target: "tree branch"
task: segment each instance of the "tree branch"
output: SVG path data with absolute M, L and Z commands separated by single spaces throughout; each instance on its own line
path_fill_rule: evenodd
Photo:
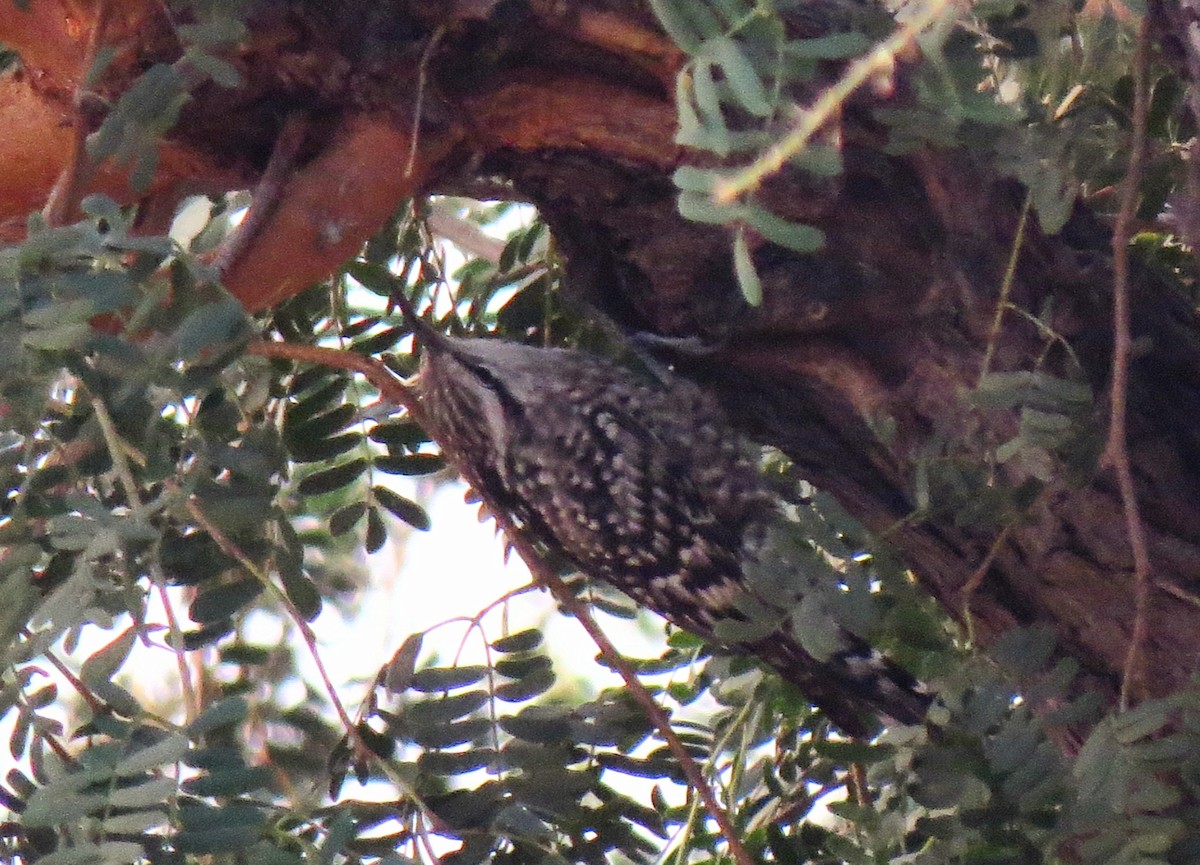
M 44 218 L 49 225 L 62 225 L 74 216 L 85 188 L 95 169 L 87 154 L 88 123 L 84 109 L 89 87 L 99 47 L 111 15 L 111 0 L 99 0 L 81 67 L 83 74 L 74 96 L 72 126 L 72 145 L 68 161 L 51 191 L 43 210 Z
M 1122 674 L 1120 706 L 1128 709 L 1136 681 L 1141 677 L 1140 658 L 1148 633 L 1148 608 L 1151 586 L 1150 563 L 1144 529 L 1140 516 L 1128 450 L 1127 415 L 1129 365 L 1132 348 L 1130 325 L 1129 247 L 1145 158 L 1148 99 L 1147 69 L 1149 44 L 1149 19 L 1144 16 L 1138 31 L 1134 68 L 1134 97 L 1131 151 L 1122 191 L 1121 204 L 1112 235 L 1113 267 L 1113 354 L 1110 393 L 1110 415 L 1109 430 L 1101 465 L 1114 469 L 1120 494 L 1134 566 L 1135 605 L 1133 626 Z

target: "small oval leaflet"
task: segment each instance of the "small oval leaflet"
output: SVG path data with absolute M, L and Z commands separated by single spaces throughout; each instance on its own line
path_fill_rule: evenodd
M 321 495 L 345 487 L 357 479 L 369 466 L 368 460 L 360 457 L 327 469 L 321 470 L 302 479 L 298 485 L 298 489 L 301 494 L 307 496 Z
M 214 703 L 198 716 L 187 728 L 188 733 L 191 737 L 196 738 L 212 730 L 242 721 L 248 714 L 248 704 L 243 696 L 233 696 Z
M 539 654 L 525 657 L 501 659 L 494 664 L 496 672 L 508 678 L 522 678 L 533 673 L 551 669 L 552 661 L 548 656 Z
M 476 690 L 453 695 L 419 701 L 405 707 L 404 718 L 414 726 L 429 726 L 448 723 L 468 715 L 485 705 L 489 699 L 486 691 Z
M 421 631 L 407 637 L 388 663 L 383 681 L 385 687 L 389 694 L 397 694 L 407 689 L 412 681 L 415 672 L 416 662 L 422 647 L 424 635 Z
M 488 668 L 481 665 L 466 665 L 455 667 L 433 667 L 422 669 L 414 674 L 409 684 L 409 689 L 427 692 L 449 690 L 474 684 L 482 680 L 487 674 Z
M 339 509 L 332 514 L 329 521 L 330 532 L 334 537 L 339 537 L 350 532 L 366 513 L 368 505 L 364 502 L 354 502 Z
M 424 508 L 415 502 L 394 492 L 389 488 L 377 485 L 371 490 L 379 504 L 399 519 L 416 529 L 423 531 L 429 530 L 431 526 L 431 520 Z
M 423 772 L 444 776 L 452 776 L 477 770 L 488 766 L 496 759 L 496 752 L 489 748 L 470 748 L 462 752 L 430 751 L 421 753 L 417 761 L 418 768 Z
M 387 533 L 385 525 L 377 507 L 369 507 L 367 514 L 368 521 L 365 542 L 365 547 L 368 553 L 375 553 L 382 548 L 387 539 Z
M 113 772 L 119 777 L 125 777 L 141 773 L 168 763 L 172 763 L 182 758 L 190 747 L 187 737 L 180 733 L 171 733 L 153 745 L 135 752 L 118 763 Z
M 493 650 L 503 653 L 512 653 L 532 650 L 543 643 L 543 636 L 540 630 L 534 629 L 527 629 L 495 640 L 490 644 Z
M 488 718 L 470 718 L 465 720 L 415 729 L 411 734 L 412 741 L 425 748 L 441 749 L 476 741 L 487 735 L 493 726 Z
M 555 684 L 556 676 L 550 668 L 545 668 L 529 673 L 516 681 L 496 686 L 496 697 L 506 702 L 524 702 L 547 691 Z
M 203 774 L 185 781 L 179 786 L 183 792 L 197 796 L 232 796 L 246 794 L 258 789 L 268 787 L 271 781 L 273 770 L 265 766 L 255 766 L 224 770 Z
M 420 476 L 434 473 L 443 469 L 446 465 L 445 457 L 435 454 L 418 453 L 412 454 L 377 456 L 374 461 L 375 467 L 381 471 L 391 474 L 398 474 L 410 476 Z
M 208 624 L 231 617 L 237 612 L 250 604 L 264 589 L 256 577 L 244 577 L 232 582 L 206 589 L 196 596 L 189 608 L 188 615 L 191 620 L 199 624 Z

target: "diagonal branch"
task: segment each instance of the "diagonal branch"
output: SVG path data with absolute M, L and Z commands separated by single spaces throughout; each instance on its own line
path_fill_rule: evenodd
M 1135 608 L 1133 627 L 1123 669 L 1120 702 L 1122 708 L 1128 708 L 1137 679 L 1141 677 L 1141 655 L 1148 636 L 1148 608 L 1151 586 L 1150 564 L 1144 528 L 1140 516 L 1128 451 L 1127 412 L 1129 365 L 1132 348 L 1130 321 L 1129 250 L 1146 149 L 1148 97 L 1147 70 L 1149 43 L 1149 18 L 1143 17 L 1138 33 L 1134 67 L 1134 95 L 1131 152 L 1112 238 L 1113 260 L 1113 354 L 1110 393 L 1110 415 L 1109 430 L 1101 465 L 1113 468 L 1120 494 L 1134 566 Z
M 62 225 L 74 216 L 85 189 L 95 169 L 87 153 L 88 123 L 85 108 L 98 51 L 112 11 L 111 0 L 99 0 L 81 67 L 83 74 L 82 79 L 76 90 L 73 102 L 72 135 L 72 145 L 68 160 L 49 195 L 43 210 L 43 215 L 48 225 Z

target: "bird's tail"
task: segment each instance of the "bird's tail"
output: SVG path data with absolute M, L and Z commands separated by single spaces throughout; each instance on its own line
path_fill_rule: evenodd
M 826 660 L 819 660 L 806 651 L 790 634 L 778 633 L 745 649 L 777 670 L 784 679 L 794 684 L 846 734 L 856 737 L 867 737 L 877 732 L 881 722 L 920 724 L 933 698 L 916 678 L 861 639 L 847 633 L 844 637 L 844 647 Z

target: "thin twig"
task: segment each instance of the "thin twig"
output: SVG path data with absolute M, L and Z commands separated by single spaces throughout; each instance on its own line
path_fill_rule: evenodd
M 830 121 L 849 97 L 874 76 L 892 70 L 897 55 L 926 28 L 935 22 L 951 4 L 951 0 L 930 0 L 921 12 L 866 55 L 851 64 L 841 79 L 825 90 L 809 108 L 804 110 L 795 129 L 744 169 L 716 183 L 713 196 L 718 203 L 731 203 L 741 195 L 754 189 L 768 176 L 780 170 L 785 163 L 802 150 L 816 133 Z
M 41 732 L 40 736 L 65 765 L 72 766 L 77 764 L 75 757 L 68 751 L 64 745 L 59 742 L 57 737 L 49 733 Z
M 860 763 L 851 764 L 847 773 L 847 792 L 851 801 L 861 806 L 869 806 L 872 802 L 872 797 L 869 790 L 864 766 Z
M 310 363 L 360 373 L 377 388 L 384 400 L 405 408 L 411 412 L 418 410 L 415 396 L 392 371 L 381 361 L 350 351 L 316 346 L 277 342 L 261 341 L 249 343 L 246 353 L 260 356 L 281 358 Z
M 198 716 L 200 708 L 199 698 L 191 676 L 179 622 L 166 589 L 165 580 L 160 568 L 156 564 L 151 570 L 151 578 L 162 604 L 168 628 L 168 642 L 175 656 L 184 703 L 185 717 L 189 722 Z M 93 397 L 91 402 L 106 445 L 113 462 L 113 466 L 135 519 L 140 518 L 144 507 L 137 484 L 126 457 L 126 446 L 117 429 L 107 406 L 101 398 Z
M 434 31 L 425 47 L 418 65 L 418 72 L 417 89 L 414 108 L 412 132 L 409 152 L 406 162 L 404 173 L 405 178 L 412 177 L 418 153 L 418 147 L 420 136 L 420 126 L 427 84 L 428 69 L 434 50 L 446 32 L 447 28 L 443 23 Z
M 66 680 L 87 705 L 94 715 L 102 714 L 106 710 L 106 706 L 100 698 L 59 658 L 49 649 L 45 649 L 42 654 Z M 33 634 L 27 629 L 22 629 L 22 634 L 27 638 L 32 638 Z
M 975 593 L 982 584 L 993 562 L 1011 533 L 1014 526 L 1010 523 L 999 532 L 989 548 L 984 558 L 976 569 L 964 584 L 962 590 L 962 602 L 961 613 L 965 623 L 968 645 L 975 645 L 975 639 L 973 617 L 971 610 L 971 604 Z
M 1143 17 L 1138 33 L 1134 63 L 1134 95 L 1131 152 L 1112 238 L 1113 260 L 1113 351 L 1109 430 L 1101 465 L 1113 468 L 1121 497 L 1134 565 L 1135 606 L 1133 627 L 1123 669 L 1119 704 L 1122 710 L 1129 707 L 1135 680 L 1140 676 L 1141 653 L 1148 636 L 1148 608 L 1151 589 L 1150 563 L 1144 529 L 1140 516 L 1127 444 L 1127 407 L 1129 366 L 1132 342 L 1130 328 L 1129 247 L 1145 157 L 1148 97 L 1147 70 L 1149 43 L 1149 18 Z
M 1032 192 L 1027 192 L 1020 214 L 1004 275 L 981 367 L 979 383 L 988 375 L 991 363 L 999 337 L 1005 311 L 1010 307 L 1010 297 L 1020 253 L 1024 240 L 1028 217 L 1032 203 Z
M 295 110 L 287 115 L 276 138 L 267 164 L 253 192 L 252 203 L 244 221 L 225 238 L 217 252 L 213 264 L 219 273 L 225 274 L 240 260 L 277 209 L 296 164 L 299 151 L 308 133 L 310 116 L 307 111 Z
M 102 38 L 111 14 L 112 4 L 109 0 L 99 0 L 95 9 L 95 15 L 82 62 L 82 78 L 74 96 L 72 126 L 73 139 L 69 160 L 58 177 L 43 209 L 43 216 L 48 225 L 62 225 L 74 215 L 83 192 L 94 170 L 86 151 L 88 128 L 84 107 L 88 94 L 87 90 Z

